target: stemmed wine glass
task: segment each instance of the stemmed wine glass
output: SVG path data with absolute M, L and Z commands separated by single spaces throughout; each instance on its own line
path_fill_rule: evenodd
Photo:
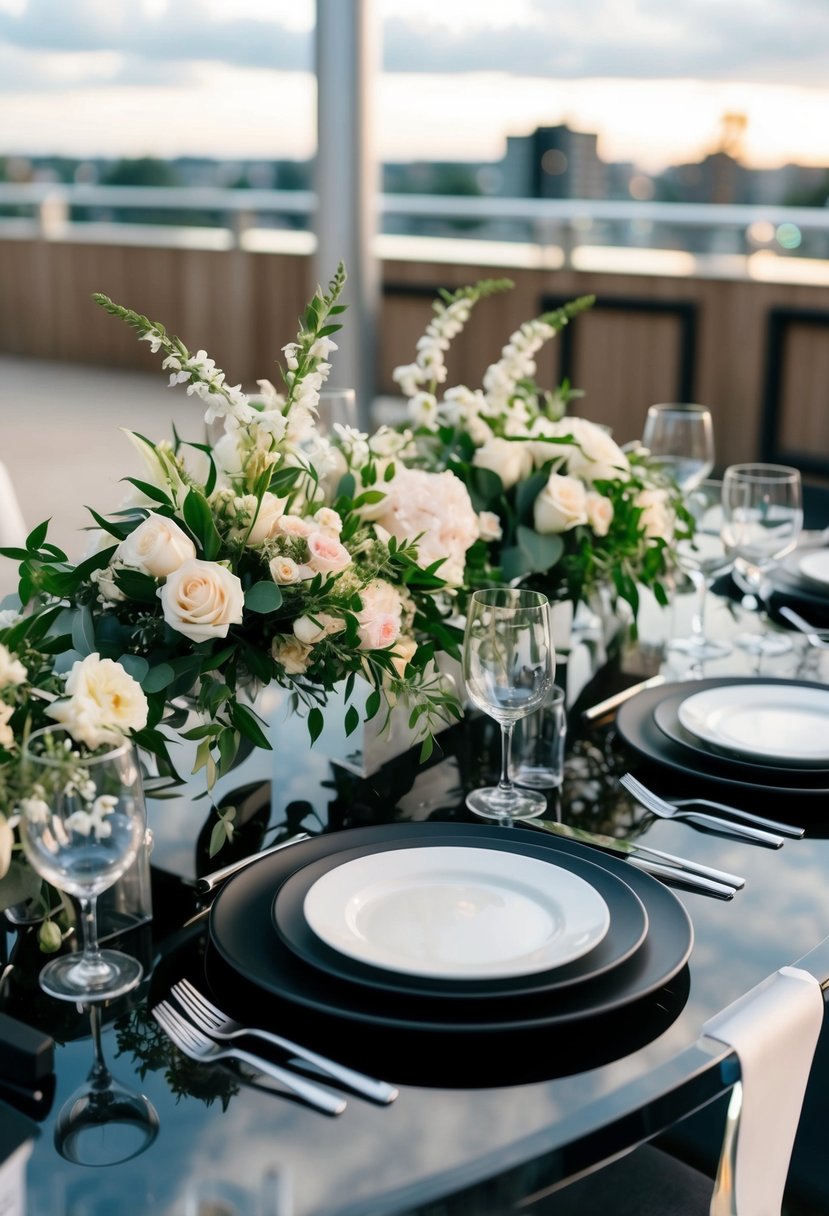
M 515 723 L 543 705 L 552 687 L 555 671 L 555 654 L 552 640 L 548 599 L 540 593 L 522 589 L 492 588 L 474 592 L 468 606 L 463 655 L 463 671 L 468 695 L 472 702 L 500 724 L 502 735 L 501 777 L 497 787 L 476 789 L 467 795 L 466 804 L 475 814 L 496 819 L 507 827 L 515 819 L 528 819 L 544 813 L 547 806 L 546 796 L 538 791 L 515 787 L 510 777 L 510 754 Z
M 708 477 L 714 466 L 714 440 L 712 416 L 708 408 L 697 404 L 658 404 L 649 407 L 643 431 L 642 443 L 651 453 L 652 462 L 662 468 L 684 492 L 689 492 Z
M 692 618 L 690 637 L 672 639 L 668 646 L 699 662 L 728 655 L 732 649 L 730 645 L 707 637 L 705 630 L 705 610 L 708 592 L 715 578 L 724 573 L 733 566 L 733 557 L 726 551 L 722 536 L 723 526 L 722 481 L 706 480 L 686 496 L 685 505 L 695 524 L 693 537 L 679 542 L 676 549 L 677 560 L 694 585 L 697 594 L 696 605 Z
M 69 1097 L 57 1115 L 54 1132 L 55 1147 L 62 1157 L 81 1166 L 109 1166 L 131 1160 L 145 1150 L 155 1140 L 159 1127 L 159 1118 L 154 1106 L 145 1096 L 128 1088 L 114 1078 L 110 1072 L 103 1054 L 100 1002 L 89 1005 L 93 1052 L 93 1063 L 85 1082 Z
M 103 1001 L 125 993 L 140 983 L 142 968 L 137 959 L 115 950 L 101 950 L 98 944 L 96 906 L 98 895 L 115 883 L 135 859 L 145 834 L 146 816 L 138 761 L 132 743 L 126 740 L 103 754 L 82 754 L 65 728 L 54 726 L 33 732 L 26 742 L 23 758 L 30 791 L 21 816 L 21 842 L 32 868 L 56 888 L 75 897 L 79 905 L 84 951 L 61 956 L 48 963 L 40 973 L 41 988 L 53 997 L 80 1002 Z
M 750 587 L 759 606 L 763 604 L 766 575 L 776 562 L 794 549 L 803 523 L 801 476 L 798 470 L 785 466 L 759 463 L 732 465 L 725 470 L 722 489 L 723 521 L 722 537 L 726 549 L 734 559 L 743 558 L 742 575 Z M 738 647 L 759 656 L 779 655 L 787 652 L 793 643 L 784 634 L 774 635 L 765 630 L 760 633 L 748 633 L 737 638 Z

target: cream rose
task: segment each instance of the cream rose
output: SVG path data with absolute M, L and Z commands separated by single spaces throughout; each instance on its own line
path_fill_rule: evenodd
M 187 561 L 195 558 L 196 550 L 193 541 L 172 519 L 152 512 L 118 546 L 113 560 L 157 578 L 165 578 Z
M 338 573 L 351 564 L 351 556 L 348 551 L 337 538 L 327 531 L 319 530 L 309 534 L 306 539 L 309 555 L 307 561 L 308 566 L 315 572 L 325 574 Z
M 291 585 L 301 580 L 301 567 L 292 558 L 285 556 L 276 556 L 269 564 L 269 571 L 274 582 L 280 585 Z
M 167 578 L 166 583 L 159 590 L 165 621 L 171 628 L 196 642 L 226 637 L 231 624 L 239 624 L 242 620 L 244 597 L 241 583 L 237 576 L 220 564 L 194 559 L 183 564 Z
M 396 640 L 392 654 L 393 663 L 397 676 L 403 680 L 407 666 L 417 651 L 417 642 L 411 635 L 401 635 Z
M 282 636 L 273 640 L 272 647 L 272 655 L 275 661 L 281 665 L 287 675 L 300 675 L 305 673 L 309 664 L 311 653 L 311 647 L 302 643 L 295 637 Z
M 278 529 L 279 533 L 286 536 L 306 538 L 314 529 L 314 524 L 296 515 L 283 515 L 279 522 Z
M 12 729 L 8 724 L 11 717 L 14 711 L 14 707 L 0 701 L 0 747 L 11 749 L 14 745 L 14 735 Z
M 497 514 L 490 511 L 482 511 L 478 513 L 479 534 L 481 539 L 487 542 L 501 540 L 503 533 L 501 522 Z
M 675 517 L 670 505 L 670 499 L 667 491 L 659 488 L 641 490 L 633 504 L 641 509 L 640 524 L 649 539 L 661 539 L 667 542 L 673 540 Z
M 318 525 L 320 529 L 339 535 L 342 530 L 343 522 L 339 514 L 331 508 L 323 507 L 318 510 L 314 516 L 314 520 Z
M 280 522 L 283 517 L 286 500 L 278 497 L 267 491 L 263 495 L 252 526 L 247 534 L 245 543 L 249 546 L 259 546 L 274 535 L 279 529 Z
M 533 468 L 532 455 L 524 443 L 493 437 L 474 452 L 473 465 L 490 470 L 499 476 L 505 489 L 509 489 L 528 476 Z
M 591 483 L 600 480 L 627 480 L 629 473 L 629 460 L 605 429 L 584 418 L 564 418 L 556 424 L 559 435 L 572 435 L 577 446 L 562 448 L 567 454 L 567 472 L 579 476 Z
M 93 653 L 75 662 L 67 677 L 65 687 L 66 697 L 50 705 L 45 712 L 60 723 L 76 741 L 94 749 L 106 744 L 117 744 L 128 731 L 141 729 L 146 725 L 148 713 L 147 700 L 139 684 L 118 662 Z
M 17 686 L 25 682 L 28 674 L 27 669 L 19 659 L 4 645 L 0 643 L 0 689 Z
M 329 635 L 340 632 L 345 628 L 345 623 L 341 618 L 337 618 L 327 613 L 321 612 L 312 617 L 303 616 L 296 619 L 293 624 L 293 632 L 296 639 L 305 646 L 309 647 L 321 641 Z
M 8 871 L 10 865 L 14 840 L 14 836 L 13 831 L 6 817 L 0 814 L 0 879 L 2 879 Z
M 605 496 L 599 494 L 595 491 L 589 491 L 586 496 L 586 506 L 588 523 L 596 536 L 603 537 L 607 535 L 614 516 L 614 509 L 611 500 Z
M 360 649 L 385 649 L 396 642 L 400 633 L 402 617 L 402 605 L 399 593 L 393 585 L 381 579 L 376 579 L 360 591 L 362 607 L 356 614 Z
M 542 534 L 558 534 L 569 530 L 588 521 L 585 485 L 577 478 L 554 473 L 549 476 L 547 484 L 537 497 L 534 506 L 534 523 L 536 531 Z

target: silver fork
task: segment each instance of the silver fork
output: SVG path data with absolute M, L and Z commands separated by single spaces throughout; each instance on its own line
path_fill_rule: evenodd
M 328 1114 L 339 1115 L 346 1109 L 346 1102 L 340 1095 L 336 1095 L 300 1076 L 238 1048 L 224 1048 L 204 1034 L 180 1015 L 167 1001 L 161 1001 L 151 1010 L 155 1019 L 178 1049 L 191 1058 L 201 1062 L 210 1063 L 232 1058 L 244 1062 L 281 1083 L 284 1087 L 315 1108 Z
M 819 628 L 812 625 L 791 608 L 785 605 L 779 608 L 779 614 L 789 620 L 800 632 L 804 633 L 811 645 L 823 649 L 829 649 L 829 630 Z
M 686 799 L 672 799 L 670 804 L 676 807 L 695 806 L 707 807 L 715 811 L 720 811 L 758 826 L 764 826 L 767 830 L 797 839 L 801 839 L 805 833 L 805 829 L 801 827 L 760 817 L 732 806 L 704 798 L 688 798 Z
M 388 1083 L 364 1075 L 270 1031 L 245 1025 L 232 1019 L 206 998 L 185 978 L 173 985 L 171 992 L 194 1023 L 214 1038 L 225 1041 L 250 1035 L 255 1036 L 310 1064 L 329 1076 L 371 1100 L 384 1104 L 394 1101 L 399 1091 Z
M 625 773 L 620 779 L 620 784 L 632 794 L 645 808 L 658 817 L 683 821 L 721 831 L 727 831 L 731 834 L 776 848 L 781 848 L 785 841 L 781 836 L 748 824 L 692 810 L 680 809 L 651 791 L 629 773 Z

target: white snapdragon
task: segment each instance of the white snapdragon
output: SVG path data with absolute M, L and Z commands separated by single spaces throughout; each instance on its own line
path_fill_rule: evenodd
M 21 661 L 4 645 L 0 643 L 0 689 L 19 686 L 26 681 L 28 673 L 27 669 Z
M 502 349 L 501 359 L 486 370 L 483 381 L 484 389 L 490 409 L 499 412 L 507 408 L 511 398 L 515 395 L 519 380 L 532 379 L 536 370 L 534 356 L 544 343 L 556 333 L 553 326 L 539 319 L 524 322 Z
M 420 391 L 410 400 L 408 408 L 409 416 L 416 427 L 433 431 L 437 430 L 439 425 L 438 404 L 434 394 L 426 391 Z

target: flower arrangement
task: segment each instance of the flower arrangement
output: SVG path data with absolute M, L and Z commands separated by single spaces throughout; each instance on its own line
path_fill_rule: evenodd
M 584 418 L 565 415 L 570 402 L 582 395 L 565 382 L 554 392 L 542 390 L 535 381 L 537 351 L 575 317 L 592 305 L 595 297 L 585 296 L 521 325 L 483 375 L 482 387 L 447 386 L 446 352 L 480 300 L 512 287 L 510 280 L 488 280 L 445 294 L 434 304 L 434 316 L 418 342 L 415 362 L 395 369 L 393 376 L 407 400 L 410 422 L 408 460 L 429 471 L 450 470 L 465 484 L 478 514 L 480 541 L 469 560 L 469 586 L 498 580 L 530 582 L 556 599 L 587 600 L 599 587 L 609 587 L 615 598 L 627 601 L 636 615 L 640 585 L 649 586 L 662 603 L 667 599 L 661 581 L 672 565 L 670 543 L 676 529 L 688 526 L 678 491 L 650 462 L 645 449 L 622 450 L 607 430 Z
M 315 423 L 319 391 L 330 370 L 345 274 L 341 265 L 326 290 L 318 289 L 301 319 L 298 337 L 283 348 L 282 386 L 262 380 L 253 396 L 230 384 L 203 349 L 193 353 L 161 325 L 100 295 L 95 299 L 109 313 L 123 320 L 162 357 L 172 386 L 181 385 L 205 403 L 206 440 L 155 442 L 137 433 L 128 434 L 146 470 L 141 478 L 127 477 L 131 493 L 120 511 L 108 517 L 91 511 L 97 529 L 87 555 L 76 565 L 46 539 L 46 524 L 34 530 L 24 548 L 1 551 L 20 561 L 19 597 L 26 611 L 42 624 L 49 654 L 96 655 L 128 676 L 146 699 L 147 719 L 124 721 L 139 747 L 154 755 L 161 780 L 178 780 L 164 728 L 182 729 L 188 715 L 181 698 L 194 705 L 202 720 L 182 735 L 197 742 L 196 770 L 204 769 L 208 790 L 253 746 L 271 747 L 250 693 L 273 681 L 290 690 L 294 707 L 305 714 L 312 742 L 321 734 L 328 693 L 344 685 L 347 702 L 359 676 L 372 686 L 365 707 L 366 719 L 402 706 L 421 737 L 424 759 L 431 751 L 434 729 L 462 711 L 432 662 L 437 648 L 456 652 L 460 634 L 450 623 L 451 587 L 463 581 L 465 551 L 477 540 L 477 522 L 466 488 L 451 475 L 452 492 L 442 471 L 410 473 L 441 490 L 418 489 L 432 510 L 396 519 L 386 487 L 405 483 L 400 435 L 384 429 L 370 438 L 344 427 L 334 443 Z M 210 849 L 214 853 L 233 832 L 232 811 L 223 811 Z M 361 713 L 350 703 L 344 720 L 347 734 L 358 727 Z M 77 729 L 81 720 L 66 708 L 61 720 Z M 448 560 L 441 527 L 453 536 Z

